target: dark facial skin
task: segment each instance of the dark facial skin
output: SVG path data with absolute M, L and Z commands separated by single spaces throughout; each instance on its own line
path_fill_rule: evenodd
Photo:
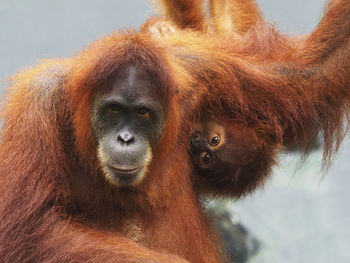
M 199 174 L 204 174 L 208 175 L 213 174 L 226 175 L 231 174 L 233 176 L 240 168 L 253 162 L 258 154 L 261 146 L 253 135 L 246 130 L 237 128 L 228 131 L 223 125 L 213 121 L 202 121 L 196 125 L 191 140 L 191 152 L 192 162 L 195 169 Z
M 217 159 L 215 152 L 219 150 L 221 146 L 225 144 L 225 139 L 226 135 L 223 126 L 211 121 L 206 122 L 202 122 L 196 125 L 194 134 L 192 136 L 191 141 L 191 145 L 192 159 L 194 163 L 196 168 L 202 170 L 208 170 L 215 166 L 215 159 Z
M 142 181 L 146 173 L 152 158 L 152 151 L 160 139 L 165 124 L 166 116 L 165 102 L 160 93 L 156 82 L 152 81 L 146 71 L 138 69 L 135 65 L 129 65 L 118 72 L 114 80 L 104 87 L 99 90 L 94 96 L 91 116 L 93 131 L 97 146 L 97 151 L 100 164 L 107 180 L 118 187 L 122 187 L 135 185 Z

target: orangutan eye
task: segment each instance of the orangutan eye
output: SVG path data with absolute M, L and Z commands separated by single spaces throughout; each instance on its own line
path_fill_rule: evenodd
M 137 110 L 137 112 L 140 116 L 145 117 L 146 117 L 146 118 L 150 116 L 150 111 L 146 108 L 141 108 Z
M 220 137 L 217 135 L 215 136 L 211 139 L 211 145 L 214 146 L 218 145 L 220 141 Z
M 121 109 L 121 106 L 117 104 L 113 104 L 108 107 L 108 111 L 115 114 L 119 113 Z
M 211 155 L 209 153 L 205 153 L 202 158 L 203 163 L 207 165 L 209 165 L 211 161 Z
M 210 154 L 207 153 L 203 158 L 204 163 L 209 164 L 210 162 L 211 157 Z

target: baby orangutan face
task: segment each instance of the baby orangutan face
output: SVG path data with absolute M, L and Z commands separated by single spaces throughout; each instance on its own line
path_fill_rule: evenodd
M 211 121 L 198 123 L 195 127 L 195 131 L 191 139 L 191 144 L 192 160 L 195 167 L 200 170 L 209 170 L 216 166 L 216 161 L 219 157 L 220 149 L 225 143 L 226 136 L 224 127 L 221 125 L 213 121 Z
M 220 123 L 211 120 L 198 123 L 195 127 L 195 130 L 191 139 L 191 144 L 192 160 L 196 170 L 211 173 L 234 173 L 234 169 L 236 169 L 253 162 L 261 149 L 262 143 L 259 141 L 254 132 L 245 127 L 232 124 L 224 123 Z
M 258 137 L 254 129 L 228 121 L 203 120 L 196 124 L 191 139 L 190 146 L 191 158 L 192 164 L 198 179 L 204 188 L 209 188 L 214 187 L 219 188 L 229 196 L 238 197 L 241 193 L 253 190 L 265 176 L 274 162 L 274 157 L 273 148 Z

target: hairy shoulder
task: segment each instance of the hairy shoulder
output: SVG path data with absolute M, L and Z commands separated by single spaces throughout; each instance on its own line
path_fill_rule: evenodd
M 71 66 L 71 60 L 61 60 L 60 61 L 54 60 L 50 60 L 46 61 L 41 65 L 38 66 L 38 72 L 33 77 L 33 88 L 41 90 L 43 93 L 48 92 L 62 85 L 65 81 L 69 73 Z
M 7 104 L 11 104 L 11 105 L 19 103 L 23 107 L 33 105 L 42 106 L 50 104 L 52 105 L 53 99 L 59 99 L 58 94 L 64 93 L 64 87 L 71 68 L 72 60 L 70 59 L 64 59 L 62 60 L 44 60 L 39 64 L 33 67 L 27 69 L 17 74 L 10 78 L 11 86 L 8 92 L 8 96 L 5 100 L 5 109 Z

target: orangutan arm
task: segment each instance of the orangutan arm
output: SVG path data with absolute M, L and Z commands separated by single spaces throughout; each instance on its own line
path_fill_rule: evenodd
M 207 8 L 205 5 L 205 1 L 201 0 L 183 1 L 163 0 L 157 2 L 162 8 L 167 20 L 171 21 L 181 28 L 189 28 L 200 31 L 211 31 L 217 33 L 222 33 L 231 35 L 231 37 L 238 37 L 245 34 L 247 31 L 255 25 L 263 21 L 261 12 L 258 6 L 254 0 L 210 0 Z
M 307 149 L 319 132 L 323 135 L 325 144 L 325 158 L 329 158 L 339 145 L 344 131 L 344 120 L 349 113 L 350 87 L 349 79 L 350 71 L 350 45 L 349 41 L 350 23 L 350 2 L 345 0 L 335 0 L 330 2 L 326 12 L 320 24 L 310 36 L 299 42 L 284 37 L 272 30 L 267 30 L 261 33 L 257 31 L 248 36 L 251 43 L 256 42 L 262 44 L 249 53 L 240 48 L 239 44 L 235 43 L 226 38 L 203 36 L 179 31 L 170 42 L 175 43 L 174 54 L 180 57 L 184 68 L 188 68 L 197 93 L 203 93 L 202 105 L 207 105 L 215 111 L 220 111 L 228 117 L 241 123 L 248 123 L 256 128 L 257 132 L 267 138 L 273 143 L 281 143 L 286 145 L 301 144 Z M 276 46 L 261 55 L 255 55 L 254 50 L 263 49 L 264 45 L 279 42 Z M 289 50 L 291 44 L 298 45 Z M 326 40 L 323 35 L 329 36 Z
M 258 6 L 254 0 L 209 0 L 209 6 L 210 16 L 212 21 L 212 25 L 215 32 L 219 32 L 227 34 L 234 34 L 237 36 L 242 36 L 249 30 L 258 23 L 263 21 L 261 12 Z
M 163 263 L 167 262 L 182 263 L 186 263 L 187 261 L 176 256 L 168 254 L 156 252 L 137 244 L 131 240 L 118 236 L 118 234 L 106 233 L 80 225 L 69 222 L 61 221 L 56 223 L 50 231 L 46 232 L 46 235 L 40 248 L 44 262 L 75 262 L 79 260 L 79 262 L 95 262 L 118 263 L 122 262 L 129 263 L 143 262 L 152 263 Z
M 207 26 L 207 22 L 205 16 L 204 9 L 205 9 L 204 5 L 205 1 L 203 0 L 156 0 L 157 5 L 160 6 L 165 16 L 175 23 L 178 27 L 183 29 L 188 28 L 201 31 L 205 31 Z

